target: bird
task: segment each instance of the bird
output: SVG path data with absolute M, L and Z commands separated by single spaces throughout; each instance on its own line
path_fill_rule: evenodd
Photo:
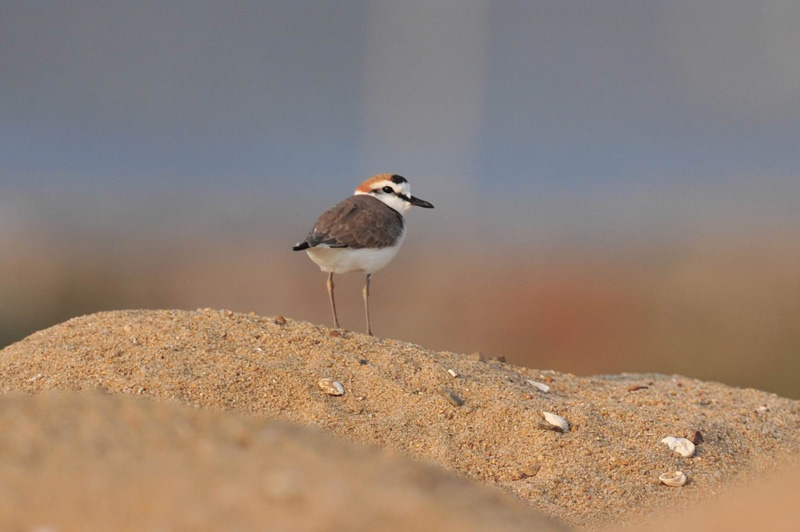
M 359 185 L 352 196 L 342 201 L 322 214 L 304 240 L 293 246 L 294 251 L 306 251 L 311 260 L 319 266 L 322 271 L 328 273 L 327 286 L 335 329 L 340 329 L 335 303 L 333 275 L 356 271 L 364 272 L 367 278 L 362 292 L 365 306 L 367 335 L 372 336 L 369 309 L 369 291 L 372 274 L 383 268 L 395 257 L 403 242 L 406 231 L 405 215 L 412 207 L 433 208 L 432 204 L 410 194 L 410 185 L 406 178 L 397 174 L 383 173 L 369 178 Z

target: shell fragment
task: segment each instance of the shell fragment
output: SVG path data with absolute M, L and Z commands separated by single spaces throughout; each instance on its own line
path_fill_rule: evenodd
M 318 387 L 325 393 L 329 395 L 336 396 L 342 396 L 345 392 L 343 385 L 339 382 L 331 378 L 322 378 L 318 383 Z
M 687 480 L 688 480 L 687 475 L 680 471 L 677 471 L 673 473 L 664 473 L 659 476 L 659 481 L 663 484 L 667 486 L 674 487 L 680 487 L 686 484 Z
M 684 457 L 690 457 L 694 455 L 696 448 L 694 444 L 689 440 L 685 438 L 678 438 L 670 436 L 662 439 L 661 442 L 667 445 L 671 451 L 673 451 Z
M 570 426 L 568 420 L 561 416 L 550 412 L 541 412 L 545 420 L 552 428 L 561 432 L 569 432 Z
M 539 390 L 544 393 L 549 393 L 550 389 L 551 388 L 547 385 L 538 381 L 537 381 L 530 379 L 526 379 L 526 382 Z

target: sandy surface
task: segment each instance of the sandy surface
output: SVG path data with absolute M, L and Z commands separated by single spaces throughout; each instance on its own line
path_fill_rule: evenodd
M 677 529 L 688 528 L 695 532 L 726 532 L 743 531 L 774 532 L 800 532 L 800 509 L 797 504 L 800 493 L 800 468 L 796 465 L 779 474 L 771 474 L 755 480 L 743 479 L 722 496 L 691 508 L 676 508 L 653 517 L 649 521 L 647 529 L 651 532 L 673 532 Z
M 194 415 L 221 420 L 219 432 L 205 420 L 203 438 L 225 439 L 226 423 L 239 423 L 251 428 L 269 418 L 316 426 L 350 440 L 380 446 L 496 487 L 536 509 L 581 530 L 643 521 L 670 509 L 691 507 L 748 483 L 754 477 L 785 464 L 800 452 L 800 403 L 763 392 L 685 378 L 654 375 L 597 376 L 589 378 L 513 366 L 472 355 L 428 351 L 412 344 L 320 328 L 306 323 L 219 311 L 136 311 L 103 313 L 78 318 L 38 333 L 0 351 L 0 391 L 95 390 L 131 395 L 121 408 L 155 398 L 172 402 L 137 415 L 144 419 L 193 418 L 178 403 L 204 408 Z M 690 436 L 699 431 L 703 438 L 694 457 L 682 458 L 659 441 L 666 436 Z M 540 429 L 542 411 L 556 412 L 569 420 L 573 429 L 565 434 Z M 660 472 L 683 470 L 691 480 L 682 488 L 667 488 L 658 482 Z M 346 393 L 337 397 L 324 394 L 316 384 L 322 377 L 340 380 Z M 239 450 L 239 461 L 264 468 L 260 454 Z M 176 456 L 184 456 L 188 445 L 164 436 Z M 552 390 L 543 394 L 526 380 L 545 382 Z M 183 465 L 203 460 L 205 456 L 189 453 Z M 133 445 L 148 450 L 157 444 L 146 439 Z M 338 471 L 346 476 L 348 460 L 342 458 Z M 78 460 L 92 464 L 91 452 Z M 83 407 L 72 413 L 79 420 Z M 19 408 L 57 408 L 23 405 Z
M 305 427 L 128 397 L 93 394 L 49 394 L 35 397 L 9 396 L 0 399 L 0 528 L 4 530 L 138 530 L 372 530 L 379 521 L 383 530 L 447 530 L 553 531 L 562 529 L 524 505 L 478 483 L 455 477 L 434 466 L 414 463 L 397 454 L 339 440 Z

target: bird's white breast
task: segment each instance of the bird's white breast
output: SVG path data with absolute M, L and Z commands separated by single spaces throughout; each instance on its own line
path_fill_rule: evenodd
M 332 248 L 325 245 L 320 245 L 306 250 L 310 258 L 325 272 L 332 272 L 338 274 L 354 271 L 362 271 L 366 273 L 373 273 L 383 268 L 395 257 L 401 246 L 403 239 L 403 234 L 395 246 L 380 248 L 362 248 L 358 249 L 346 248 Z

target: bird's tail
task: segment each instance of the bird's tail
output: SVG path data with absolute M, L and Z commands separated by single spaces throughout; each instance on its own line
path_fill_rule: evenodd
M 295 251 L 299 251 L 307 249 L 310 247 L 307 241 L 303 241 L 295 245 L 292 249 Z

